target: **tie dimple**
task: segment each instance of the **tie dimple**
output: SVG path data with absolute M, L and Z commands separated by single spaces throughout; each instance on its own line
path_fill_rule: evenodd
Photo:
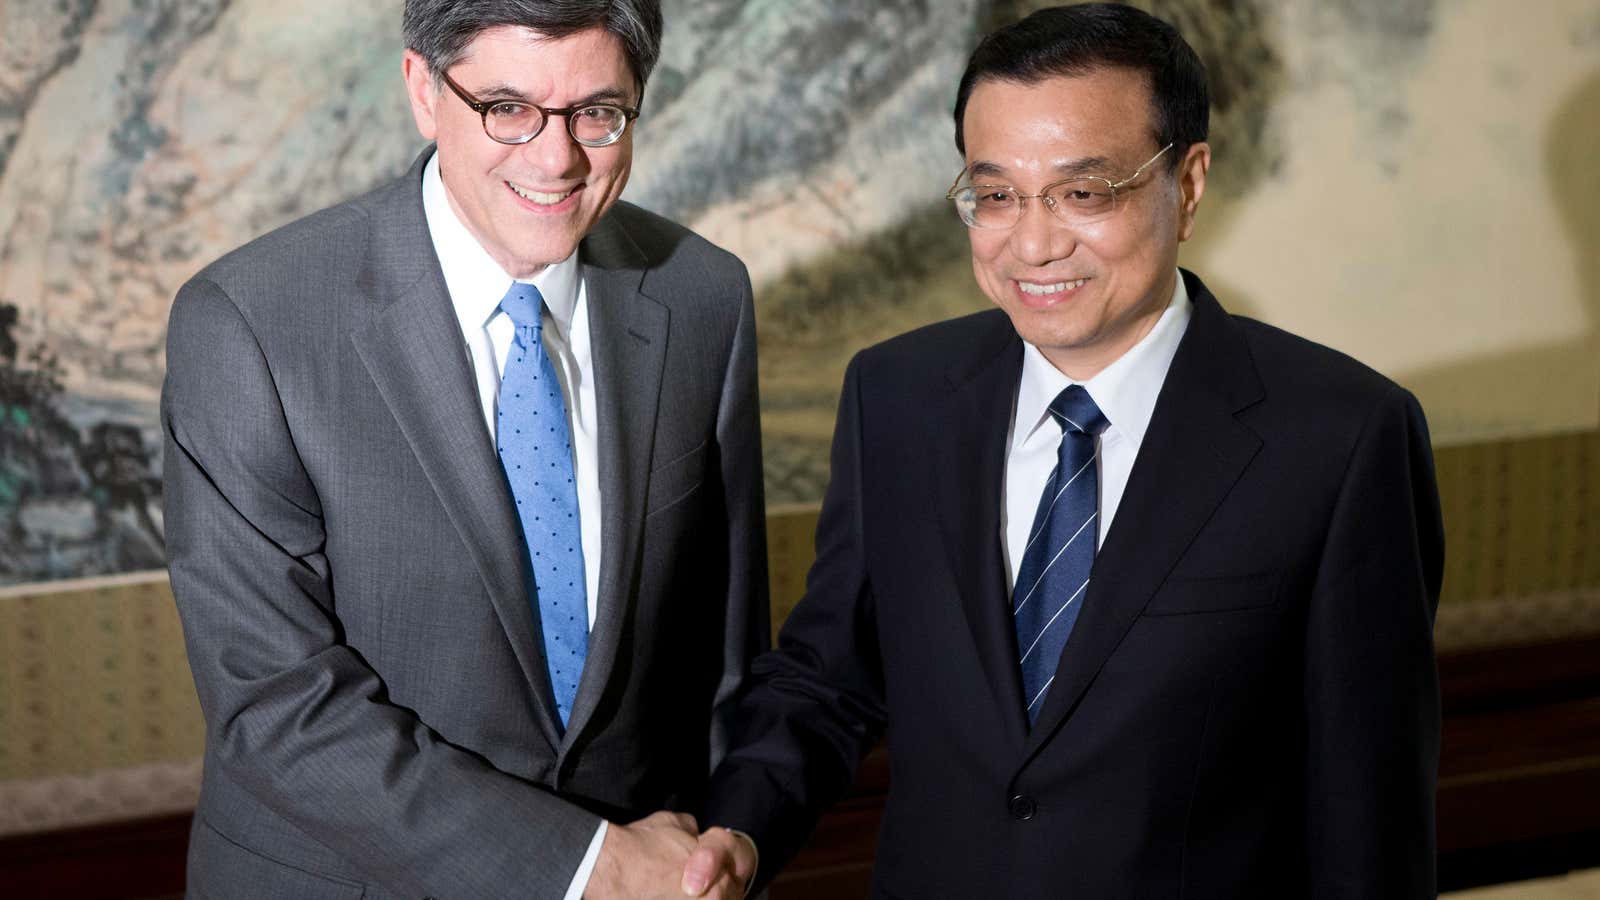
M 540 329 L 542 324 L 543 297 L 533 285 L 515 281 L 501 301 L 500 308 L 512 321 L 518 329 L 529 327 Z

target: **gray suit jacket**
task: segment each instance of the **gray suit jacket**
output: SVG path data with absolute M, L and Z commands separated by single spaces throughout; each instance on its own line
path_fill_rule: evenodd
M 204 782 L 189 849 L 190 895 L 229 898 L 561 896 L 602 817 L 625 820 L 655 809 L 694 807 L 725 744 L 727 702 L 767 639 L 766 575 L 752 297 L 743 264 L 681 227 L 620 202 L 581 244 L 597 384 L 604 557 L 589 655 L 567 731 L 557 726 L 516 516 L 478 403 L 469 362 L 423 216 L 420 186 L 425 153 L 400 181 L 266 235 L 205 268 L 181 289 L 171 314 L 163 414 L 169 567 L 207 728 Z

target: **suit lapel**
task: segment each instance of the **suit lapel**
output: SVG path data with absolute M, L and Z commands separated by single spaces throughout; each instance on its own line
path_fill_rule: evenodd
M 634 654 L 620 651 L 629 629 L 642 534 L 645 503 L 667 340 L 669 309 L 640 291 L 648 260 L 612 215 L 607 217 L 583 243 L 579 257 L 583 260 L 598 410 L 598 459 L 602 517 L 602 565 L 589 648 L 562 751 L 564 756 L 600 707 L 608 686 L 626 684 L 626 678 L 613 678 L 615 666 L 628 664 Z
M 974 341 L 974 354 L 949 370 L 950 394 L 937 418 L 934 444 L 939 448 L 938 507 L 947 558 L 953 566 L 967 622 L 995 703 L 1014 746 L 1020 745 L 1026 730 L 1020 673 L 1016 659 L 1016 643 L 1005 581 L 1000 518 L 1003 499 L 1006 441 L 1022 360 L 1022 346 L 1004 315 L 996 311 L 983 318 L 989 329 Z
M 1172 362 L 1112 526 L 1096 558 L 1082 611 L 1059 661 L 1055 679 L 1028 740 L 1028 756 L 1032 756 L 1060 726 L 1185 551 L 1260 448 L 1260 438 L 1235 418 L 1235 413 L 1259 400 L 1263 392 L 1242 336 L 1198 278 L 1184 272 L 1194 307 L 1191 321 Z
M 421 202 L 421 167 L 429 155 L 425 152 L 407 175 L 390 190 L 375 197 L 371 217 L 371 243 L 358 284 L 377 306 L 372 318 L 352 334 L 352 342 L 479 571 L 518 662 L 541 704 L 540 727 L 553 747 L 560 743 L 547 673 L 527 585 L 520 531 L 494 447 L 484 423 L 471 368 L 426 225 Z

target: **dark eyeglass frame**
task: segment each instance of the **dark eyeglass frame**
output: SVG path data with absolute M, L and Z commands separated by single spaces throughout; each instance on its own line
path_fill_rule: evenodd
M 524 100 L 505 100 L 481 101 L 459 85 L 445 72 L 440 71 L 440 76 L 444 82 L 467 106 L 480 115 L 485 134 L 492 140 L 506 145 L 519 145 L 529 142 L 542 133 L 551 116 L 561 116 L 565 118 L 569 135 L 577 143 L 586 147 L 603 147 L 612 145 L 621 139 L 631 124 L 640 114 L 640 109 L 613 103 L 588 103 L 578 106 L 559 108 L 547 108 Z M 505 103 L 511 103 L 532 108 L 540 113 L 539 124 L 532 132 L 518 140 L 505 140 L 495 136 L 488 127 L 487 118 L 488 112 L 496 106 Z M 574 130 L 575 114 L 594 107 L 620 111 L 624 117 L 624 125 L 608 140 L 597 142 L 580 138 Z

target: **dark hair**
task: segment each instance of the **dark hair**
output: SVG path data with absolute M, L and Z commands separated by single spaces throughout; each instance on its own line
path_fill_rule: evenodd
M 984 37 L 972 54 L 959 86 L 954 112 L 956 148 L 964 154 L 963 116 L 971 93 L 979 82 L 993 79 L 1030 85 L 1053 77 L 1085 75 L 1102 68 L 1122 68 L 1144 73 L 1151 88 L 1154 138 L 1159 148 L 1172 142 L 1174 152 L 1167 159 L 1169 167 L 1177 165 L 1190 145 L 1208 139 L 1209 99 L 1205 68 L 1199 57 L 1173 26 L 1136 8 L 1114 3 L 1088 3 L 1078 5 L 1046 8 Z
M 483 31 L 498 26 L 519 26 L 558 39 L 597 26 L 619 37 L 641 92 L 659 57 L 663 26 L 659 0 L 406 0 L 403 15 L 403 30 L 406 46 L 423 57 L 437 84 L 442 73 L 459 61 L 469 44 Z

